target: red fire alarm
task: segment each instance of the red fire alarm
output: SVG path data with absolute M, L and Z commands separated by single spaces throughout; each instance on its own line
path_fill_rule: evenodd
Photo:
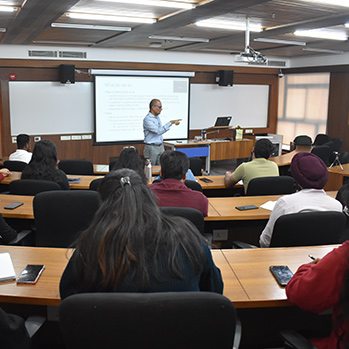
M 16 74 L 9 74 L 9 80 L 13 80 L 11 81 L 16 80 Z

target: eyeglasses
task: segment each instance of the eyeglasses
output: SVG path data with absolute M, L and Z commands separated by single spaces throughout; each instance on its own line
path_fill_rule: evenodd
M 162 109 L 162 106 L 159 106 L 155 105 L 155 107 L 158 107 L 156 108 Z
M 136 150 L 134 149 L 137 149 L 133 146 L 126 146 L 122 148 L 124 149 L 128 149 L 128 148 Z

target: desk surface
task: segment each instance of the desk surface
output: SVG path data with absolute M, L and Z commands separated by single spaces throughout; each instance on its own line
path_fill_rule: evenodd
M 268 307 L 290 306 L 286 298 L 285 289 L 279 286 L 269 270 L 269 265 L 288 265 L 294 273 L 300 265 L 310 261 L 308 253 L 318 257 L 322 257 L 338 245 L 326 246 L 304 247 L 237 250 L 212 250 L 214 262 L 220 268 L 224 283 L 224 295 L 232 301 L 237 308 Z M 17 286 L 14 281 L 0 283 L 0 302 L 42 305 L 59 305 L 60 301 L 59 290 L 59 281 L 71 254 L 71 250 L 55 248 L 44 248 L 0 246 L 0 253 L 9 252 L 17 274 L 17 277 L 27 264 L 46 264 L 45 269 L 36 285 L 23 285 Z
M 94 174 L 97 175 L 104 175 L 108 173 L 109 171 L 109 165 L 95 164 L 94 165 Z M 155 175 L 159 175 L 160 169 L 160 165 L 156 165 L 152 166 L 152 172 L 153 176 Z
M 311 150 L 311 146 L 297 146 L 296 149 L 289 153 L 274 157 L 269 158 L 269 160 L 273 161 L 279 166 L 285 166 L 290 165 L 292 160 L 293 156 L 299 152 L 310 152 Z
M 36 285 L 17 285 L 15 281 L 3 282 L 0 283 L 0 302 L 27 304 L 44 305 L 59 305 L 60 301 L 59 290 L 59 283 L 62 274 L 70 257 L 70 251 L 66 249 L 52 248 L 12 247 L 14 246 L 0 246 L 0 253 L 9 252 L 15 269 L 16 275 L 18 277 L 27 264 L 44 264 L 45 268 Z

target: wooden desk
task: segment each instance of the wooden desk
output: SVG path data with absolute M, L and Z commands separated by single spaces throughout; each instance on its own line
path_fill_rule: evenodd
M 311 146 L 297 146 L 296 149 L 289 153 L 282 155 L 274 157 L 269 158 L 269 160 L 274 161 L 279 167 L 282 166 L 286 166 L 291 164 L 292 159 L 294 155 L 300 152 L 310 152 L 312 148 Z
M 4 194 L 0 194 L 0 211 L 4 218 L 9 218 L 30 219 L 34 219 L 33 208 L 33 204 L 32 204 L 34 196 L 9 195 Z M 15 202 L 23 202 L 23 205 L 12 210 L 6 209 L 4 207 L 9 204 Z
M 109 171 L 109 165 L 102 165 L 94 164 L 94 174 L 99 175 L 104 175 L 108 173 Z M 155 165 L 153 166 L 152 167 L 152 172 L 153 176 L 159 175 L 160 171 L 160 165 Z
M 243 300 L 235 300 L 234 304 L 238 308 L 278 307 L 290 305 L 285 294 L 285 288 L 279 286 L 269 270 L 269 266 L 274 265 L 288 265 L 291 271 L 295 273 L 300 265 L 307 263 L 311 261 L 307 254 L 320 258 L 339 245 L 330 245 L 326 246 L 316 246 L 304 247 L 282 248 L 250 249 L 222 250 L 222 251 L 239 282 L 245 291 L 248 298 L 247 302 Z
M 61 300 L 59 294 L 59 284 L 61 276 L 71 255 L 71 251 L 66 249 L 54 248 L 12 247 L 14 246 L 0 246 L 0 253 L 6 252 L 10 253 L 17 277 L 27 264 L 45 264 L 45 268 L 36 285 L 17 285 L 15 281 L 3 282 L 0 283 L 0 302 L 41 305 L 51 305 L 58 306 Z
M 343 169 L 343 171 L 340 166 L 334 166 L 331 168 L 329 168 L 329 178 L 327 183 L 325 187 L 326 190 L 339 190 L 343 185 L 344 181 L 344 177 L 349 177 L 349 164 L 344 164 L 342 165 Z

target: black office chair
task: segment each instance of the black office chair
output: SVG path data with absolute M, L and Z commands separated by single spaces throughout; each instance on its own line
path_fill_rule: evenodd
M 202 213 L 198 210 L 193 208 L 185 207 L 159 207 L 162 212 L 162 213 L 170 216 L 178 216 L 183 217 L 187 219 L 194 224 L 194 226 L 198 229 L 200 233 L 204 236 L 204 217 Z
M 88 160 L 78 159 L 70 159 L 68 160 L 61 160 L 58 164 L 58 168 L 62 170 L 67 174 L 74 175 L 93 175 L 94 173 L 93 164 L 92 162 Z
M 46 192 L 37 194 L 33 201 L 33 205 L 36 228 L 35 245 L 38 247 L 70 247 L 77 237 L 79 233 L 87 228 L 92 220 L 99 206 L 99 196 L 97 192 L 88 190 L 65 191 Z
M 26 179 L 21 179 L 10 182 L 9 187 L 9 193 L 15 195 L 29 195 L 33 196 L 39 193 L 47 191 L 61 190 L 59 184 L 53 181 L 42 180 Z
M 252 179 L 249 183 L 246 192 L 246 196 L 256 196 L 273 195 L 290 194 L 296 192 L 296 184 L 293 178 L 289 176 L 272 176 L 270 177 L 261 177 Z
M 318 211 L 316 212 L 303 212 L 283 215 L 278 218 L 275 223 L 271 240 L 270 247 L 282 247 L 305 246 L 336 244 L 340 243 L 340 239 L 345 228 L 346 219 L 344 214 L 342 212 L 330 211 Z
M 332 152 L 329 157 L 329 163 L 332 164 L 336 160 L 336 156 L 338 156 L 338 161 L 339 159 L 339 158 L 343 143 L 343 139 L 337 137 L 333 137 L 331 141 L 332 145 Z M 338 165 L 338 163 L 334 164 L 337 165 Z
M 339 156 L 340 163 L 343 164 L 349 163 L 349 152 L 343 151 L 345 152 L 342 152 Z
M 200 158 L 196 157 L 191 157 L 193 158 L 189 158 L 190 164 L 189 168 L 190 168 L 194 175 L 195 176 L 201 176 L 202 174 L 202 160 Z
M 330 141 L 331 141 L 331 137 L 329 135 L 325 134 L 317 134 L 314 141 L 313 145 L 315 146 L 319 146 L 324 144 Z
M 89 293 L 73 295 L 63 300 L 58 309 L 60 329 L 67 348 L 129 348 L 176 349 L 180 348 L 203 349 L 219 348 L 224 349 L 238 348 L 241 335 L 241 325 L 237 318 L 235 307 L 230 300 L 219 294 L 207 292 L 164 292 L 162 293 Z
M 10 169 L 8 170 L 13 171 L 22 172 L 25 167 L 27 166 L 27 164 L 26 162 L 10 160 L 5 160 L 3 164 L 5 168 Z
M 203 192 L 201 185 L 198 182 L 190 180 L 185 180 L 184 183 L 187 187 L 193 190 Z
M 313 148 L 310 152 L 316 155 L 321 159 L 322 159 L 327 167 L 330 166 L 330 156 L 332 152 L 330 147 L 329 146 L 325 144 L 325 145 L 318 146 Z
M 99 178 L 95 179 L 90 182 L 89 189 L 91 190 L 98 191 L 100 185 L 103 178 Z

